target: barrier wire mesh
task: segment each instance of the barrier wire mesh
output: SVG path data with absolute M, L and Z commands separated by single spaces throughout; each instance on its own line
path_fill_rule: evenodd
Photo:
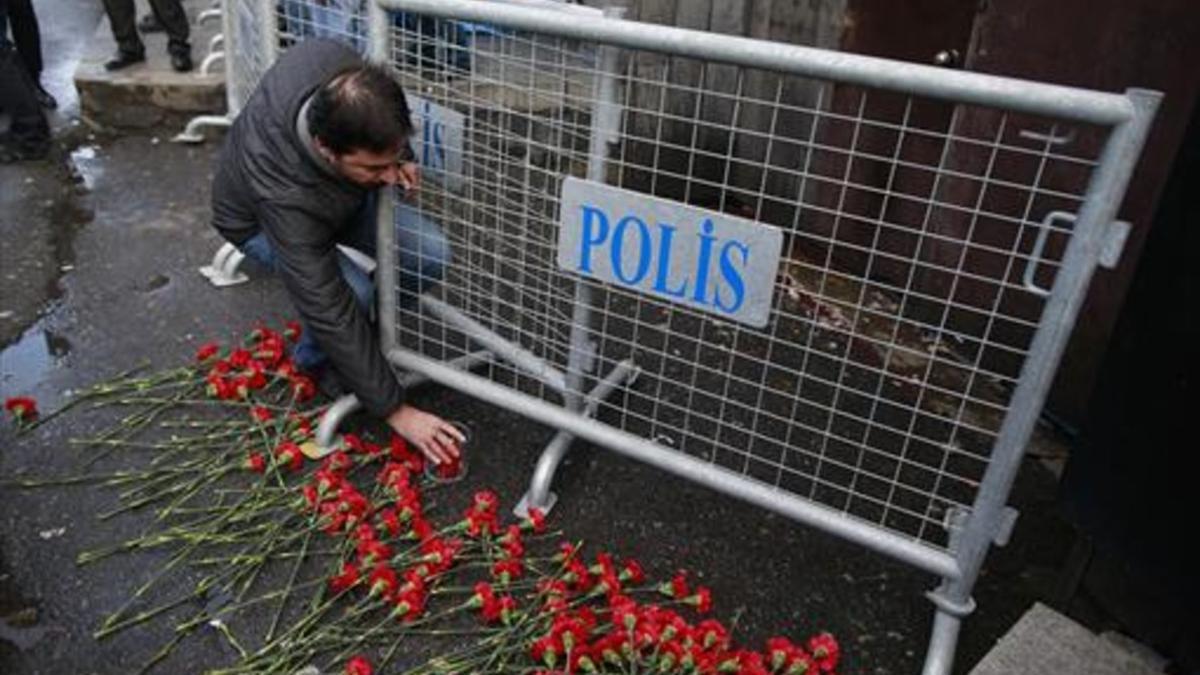
M 612 185 L 774 225 L 785 232 L 785 261 L 779 269 L 768 326 L 758 329 L 562 271 L 555 262 L 562 178 L 585 175 L 601 67 L 599 44 L 450 21 L 410 17 L 392 26 L 392 60 L 409 94 L 462 115 L 461 161 L 429 173 L 415 204 L 447 232 L 456 259 L 439 292 L 449 305 L 561 369 L 567 364 L 574 283 L 591 284 L 597 300 L 589 331 L 597 346 L 596 377 L 631 355 L 643 371 L 638 381 L 599 407 L 603 422 L 930 545 L 945 547 L 947 509 L 970 507 L 1035 331 L 1043 317 L 1045 292 L 1057 274 L 1073 222 L 1051 214 L 1077 212 L 1096 159 L 1080 141 L 1106 130 L 688 58 L 623 49 L 617 78 L 623 111 L 619 142 L 612 147 L 605 174 Z M 395 321 L 401 345 L 447 361 L 478 348 L 453 326 L 401 302 Z M 506 362 L 496 362 L 486 377 L 550 401 L 562 401 L 556 387 Z

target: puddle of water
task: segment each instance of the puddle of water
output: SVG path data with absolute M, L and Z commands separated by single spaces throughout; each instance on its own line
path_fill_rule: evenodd
M 73 172 L 78 176 L 86 190 L 93 190 L 97 179 L 103 175 L 103 164 L 97 152 L 97 145 L 86 145 L 78 147 L 70 153 L 70 164 L 73 168 Z
M 66 338 L 51 331 L 35 326 L 24 334 L 19 340 L 0 352 L 0 388 L 8 395 L 25 395 L 33 391 L 45 378 L 50 371 L 58 366 L 71 350 L 71 344 Z

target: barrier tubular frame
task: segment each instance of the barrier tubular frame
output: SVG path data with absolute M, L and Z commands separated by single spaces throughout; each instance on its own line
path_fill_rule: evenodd
M 561 406 L 471 374 L 467 362 L 440 362 L 398 346 L 395 321 L 397 280 L 394 248 L 394 200 L 378 199 L 380 332 L 390 362 L 416 378 L 431 380 L 557 429 L 558 433 L 543 452 L 521 506 L 550 506 L 554 501 L 549 489 L 558 463 L 576 437 L 842 538 L 941 578 L 941 584 L 928 594 L 936 609 L 923 672 L 927 675 L 945 675 L 951 671 L 962 619 L 973 610 L 972 590 L 989 547 L 1003 538 L 1008 519 L 1006 501 L 1109 232 L 1125 193 L 1162 95 L 1138 88 L 1117 94 L 1046 84 L 624 20 L 610 13 L 588 16 L 585 22 L 569 6 L 531 1 L 483 2 L 476 0 L 368 0 L 369 54 L 374 61 L 392 63 L 390 10 L 451 20 L 466 21 L 594 43 L 609 55 L 626 48 L 860 86 L 947 101 L 1059 118 L 1105 127 L 1108 135 L 1085 190 L 1077 219 L 1036 329 L 971 506 L 953 527 L 945 550 L 684 453 L 593 419 L 602 399 L 637 376 L 637 365 L 622 360 L 587 393 L 582 387 L 595 356 L 588 335 L 593 308 L 587 283 L 576 283 L 567 368 L 561 371 L 439 301 L 423 297 L 421 309 L 490 347 L 471 356 L 471 364 L 499 358 L 546 383 L 563 396 Z M 617 137 L 606 114 L 593 115 L 588 178 L 603 182 L 609 141 Z M 268 26 L 262 47 L 269 64 L 277 48 L 275 31 Z M 227 70 L 238 46 L 233 35 L 225 36 Z M 600 71 L 598 91 L 616 75 L 611 63 Z M 615 99 L 599 96 L 600 103 L 620 112 Z
M 960 529 L 953 533 L 947 552 L 855 520 L 819 504 L 753 482 L 738 474 L 684 455 L 656 443 L 598 423 L 580 412 L 578 393 L 569 394 L 564 408 L 479 378 L 413 352 L 397 348 L 387 354 L 395 365 L 561 430 L 541 459 L 527 500 L 535 505 L 572 437 L 577 436 L 686 479 L 753 503 L 941 577 L 941 586 L 928 594 L 936 610 L 923 672 L 927 675 L 945 675 L 951 671 L 962 619 L 974 609 L 971 592 L 988 549 L 1003 528 L 1007 498 L 1100 255 L 1105 234 L 1120 205 L 1161 96 L 1156 92 L 1134 89 L 1120 95 L 885 60 L 603 17 L 580 23 L 558 13 L 465 0 L 375 0 L 379 7 L 450 19 L 489 23 L 512 29 L 594 42 L 609 50 L 623 47 L 800 75 L 945 100 L 1068 119 L 1111 127 L 1096 172 L 1090 177 L 1082 209 L 1043 314 L 1058 320 L 1040 321 L 974 503 Z M 577 291 L 568 381 L 576 387 L 576 358 L 584 354 L 578 335 L 587 329 L 587 293 Z M 593 137 L 589 179 L 603 179 L 603 170 L 595 174 L 597 138 Z M 384 344 L 396 345 L 393 332 Z
M 237 19 L 236 14 L 238 4 L 242 2 L 252 2 L 257 4 L 260 16 L 269 18 L 260 28 L 259 43 L 253 47 L 269 65 L 279 56 L 278 32 L 273 23 L 275 16 L 275 0 L 220 0 L 217 10 L 220 14 L 221 26 L 221 50 L 210 52 L 205 58 L 205 63 L 216 58 L 221 59 L 224 79 L 226 110 L 223 114 L 199 115 L 189 120 L 184 129 L 171 139 L 178 143 L 202 143 L 207 139 L 201 130 L 206 127 L 228 128 L 244 106 L 243 95 L 249 96 L 248 87 L 240 81 L 241 75 L 237 66 L 237 58 L 246 48 L 238 43 Z M 200 73 L 205 72 L 202 66 Z

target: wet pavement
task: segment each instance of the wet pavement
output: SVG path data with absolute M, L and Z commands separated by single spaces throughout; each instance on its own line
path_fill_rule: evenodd
M 144 362 L 163 369 L 187 360 L 201 341 L 234 339 L 262 320 L 276 324 L 292 313 L 278 281 L 258 275 L 249 284 L 218 291 L 197 272 L 221 243 L 208 225 L 211 161 L 216 145 L 184 146 L 167 143 L 175 128 L 122 136 L 93 132 L 74 123 L 62 73 L 72 57 L 69 35 L 91 34 L 82 25 L 99 18 L 91 1 L 38 2 L 47 39 L 51 91 L 68 103 L 56 122 L 61 148 L 51 160 L 0 168 L 0 396 L 31 395 L 51 411 L 73 391 Z M 713 589 L 720 618 L 738 618 L 738 636 L 751 646 L 776 633 L 804 635 L 827 628 L 843 639 L 847 673 L 914 673 L 922 663 L 933 607 L 922 595 L 936 580 L 817 532 L 582 444 L 569 456 L 554 487 L 562 498 L 553 516 L 571 537 L 639 558 L 659 576 L 685 566 Z M 161 561 L 150 554 L 81 568 L 73 562 L 77 551 L 140 533 L 144 519 L 135 515 L 99 523 L 93 515 L 116 502 L 111 491 L 86 487 L 26 491 L 0 487 L 0 673 L 130 673 L 160 642 L 137 630 L 97 644 L 90 633 Z M 978 612 L 965 623 L 957 669 L 965 673 L 1034 601 L 1050 597 L 1056 573 L 1070 546 L 1070 530 L 1053 514 L 1054 476 L 1037 463 L 1028 463 L 1018 481 L 1013 502 L 1023 512 L 1010 546 L 993 552 L 977 587 Z M 468 478 L 454 488 L 464 494 L 488 484 L 510 505 L 522 494 L 530 470 L 551 431 L 456 393 L 433 387 L 416 392 L 417 403 L 457 419 L 471 419 L 479 439 Z M 68 416 L 19 439 L 8 424 L 0 425 L 0 475 L 74 473 L 79 462 L 66 440 L 92 431 L 85 416 Z M 187 640 L 155 673 L 194 673 L 227 657 L 213 639 Z

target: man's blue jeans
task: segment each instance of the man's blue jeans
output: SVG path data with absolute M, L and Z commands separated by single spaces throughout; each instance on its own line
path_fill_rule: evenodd
M 444 234 L 438 225 L 407 204 L 397 203 L 395 209 L 395 238 L 401 306 L 410 308 L 414 306 L 419 295 L 440 282 L 450 261 L 451 251 Z M 372 192 L 362 209 L 337 242 L 376 259 L 376 233 L 375 208 L 377 193 Z M 360 308 L 368 313 L 375 303 L 375 285 L 372 277 L 339 250 L 337 254 L 340 269 Z M 326 356 L 306 326 L 292 356 L 297 366 L 306 370 L 318 368 L 325 362 Z M 275 251 L 262 231 L 239 246 L 240 251 L 273 272 L 277 271 Z M 382 320 L 393 320 L 392 316 Z

